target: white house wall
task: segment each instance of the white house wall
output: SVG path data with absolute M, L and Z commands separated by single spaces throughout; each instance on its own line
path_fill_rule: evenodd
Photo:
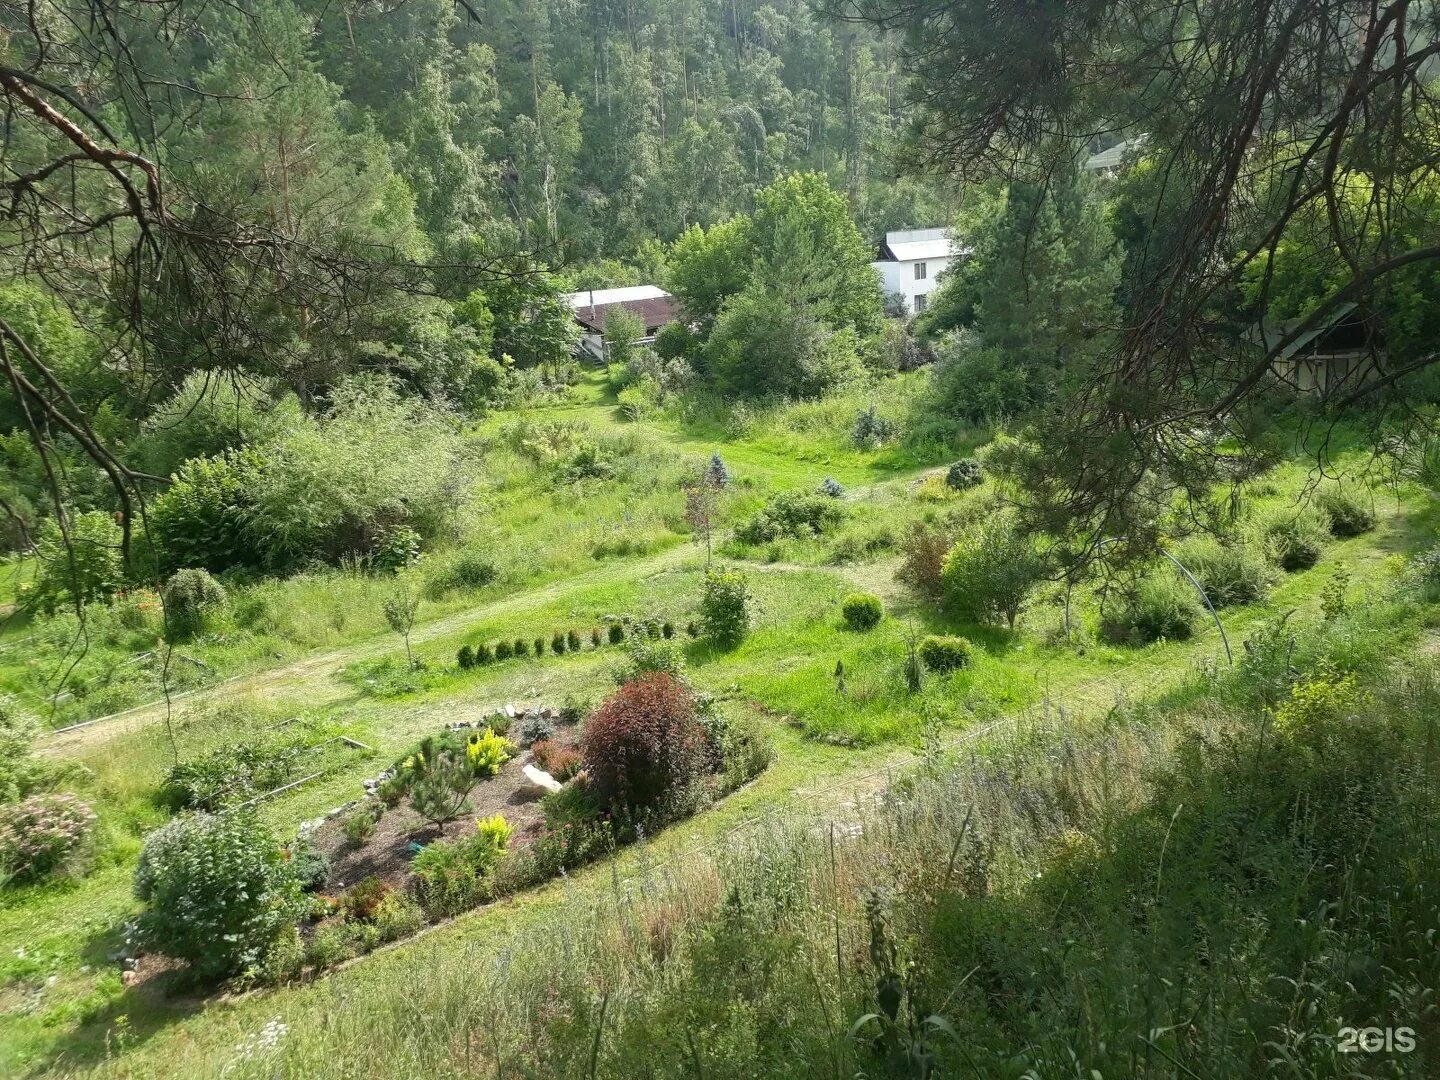
M 871 264 L 879 274 L 883 291 L 887 295 L 900 293 L 907 315 L 916 313 L 916 296 L 929 296 L 936 288 L 938 275 L 945 270 L 951 261 L 950 256 L 920 260 L 878 261 Z M 915 279 L 915 268 L 920 261 L 926 265 L 926 276 L 922 279 Z

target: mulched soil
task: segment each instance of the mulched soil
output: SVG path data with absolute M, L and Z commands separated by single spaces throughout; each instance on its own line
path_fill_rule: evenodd
M 523 776 L 523 765 L 532 760 L 528 749 L 506 763 L 495 777 L 479 781 L 469 797 L 469 809 L 454 820 L 439 828 L 413 811 L 405 800 L 384 812 L 372 837 L 361 846 L 352 845 L 342 833 L 346 813 L 329 820 L 312 834 L 315 845 L 331 860 L 331 871 L 324 889 L 335 894 L 374 874 L 396 888 L 405 884 L 412 855 L 411 841 L 422 845 L 466 835 L 475 828 L 475 820 L 500 813 L 514 829 L 511 848 L 530 842 L 542 829 L 545 817 L 539 801 L 543 794 L 532 787 Z M 579 731 L 573 726 L 557 725 L 554 742 L 574 746 Z

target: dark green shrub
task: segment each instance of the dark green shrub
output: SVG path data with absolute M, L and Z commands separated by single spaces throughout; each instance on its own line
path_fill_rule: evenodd
M 403 523 L 385 527 L 373 542 L 370 557 L 371 566 L 379 571 L 397 572 L 418 560 L 421 553 L 421 535 L 412 527 Z
M 938 674 L 943 674 L 967 667 L 971 660 L 973 650 L 971 643 L 962 636 L 930 635 L 923 638 L 919 645 L 919 657 L 925 668 Z
M 551 649 L 557 655 L 563 655 L 567 650 L 568 645 L 566 636 L 562 633 L 557 632 L 553 636 L 551 642 Z
M 517 638 L 514 642 L 513 647 L 513 653 L 516 657 L 523 658 L 528 656 L 530 650 L 530 646 L 527 640 Z
M 398 774 L 387 778 L 380 783 L 376 791 L 377 796 L 383 805 L 388 808 L 395 808 L 404 797 L 408 790 L 408 778 Z
M 867 631 L 877 626 L 883 617 L 883 605 L 879 598 L 871 594 L 853 593 L 846 596 L 841 603 L 841 612 L 847 628 L 857 631 Z
M 984 474 L 983 465 L 976 459 L 972 457 L 962 459 L 952 464 L 947 471 L 945 480 L 947 487 L 956 490 L 964 490 L 978 485 L 983 482 Z
M 1124 644 L 1143 644 L 1159 640 L 1187 640 L 1193 635 L 1196 622 L 1201 614 L 1200 604 L 1192 585 L 1173 574 L 1161 573 L 1144 579 L 1116 605 L 1111 606 L 1102 617 L 1101 632 L 1107 639 Z
M 168 629 L 177 638 L 189 637 L 202 629 L 207 613 L 224 609 L 227 602 L 226 590 L 204 569 L 182 569 L 176 571 L 163 586 L 162 597 Z
M 135 875 L 134 893 L 147 907 L 138 920 L 139 935 L 150 950 L 183 960 L 202 978 L 224 978 L 261 965 L 266 951 L 281 929 L 297 920 L 302 909 L 299 882 L 274 838 L 253 813 L 239 811 L 216 815 L 187 813 L 152 833 L 144 845 Z
M 706 636 L 722 647 L 732 647 L 744 638 L 749 628 L 749 595 L 747 579 L 739 571 L 707 570 L 700 606 L 700 622 Z
M 457 653 L 457 664 L 461 670 L 470 670 L 476 666 L 476 655 L 473 647 L 467 644 L 460 647 Z
M 804 539 L 820 535 L 844 518 L 844 511 L 839 501 L 817 493 L 791 491 L 776 493 L 752 518 L 737 529 L 736 536 L 744 543 L 759 544 L 785 538 Z
M 569 651 L 574 652 L 580 651 L 582 642 L 579 634 L 576 630 L 572 629 L 566 633 L 566 639 Z
M 430 754 L 417 754 L 411 759 L 408 783 L 411 807 L 420 816 L 437 825 L 453 820 L 467 808 L 469 796 L 476 783 L 476 775 L 462 750 L 444 748 Z
M 668 639 L 672 639 L 675 634 L 675 626 L 671 621 L 666 621 L 662 624 L 661 631 L 663 638 Z
M 495 647 L 494 653 L 496 661 L 504 661 L 510 659 L 514 654 L 514 646 L 509 641 L 499 641 Z
M 608 628 L 608 639 L 610 644 L 617 644 L 624 640 L 625 634 L 624 628 L 622 624 L 618 622 L 611 622 Z
M 827 477 L 821 481 L 817 489 L 817 493 L 827 497 L 837 499 L 843 497 L 844 493 L 843 487 L 837 480 Z
M 1256 522 L 1255 528 L 1269 559 L 1276 565 L 1289 572 L 1311 568 L 1318 562 L 1329 535 L 1329 522 L 1311 506 L 1298 509 L 1287 508 L 1269 512 Z
M 489 717 L 485 722 L 496 735 L 504 736 L 508 734 L 512 725 L 512 720 L 510 716 L 502 711 Z
M 302 834 L 292 841 L 285 852 L 293 873 L 301 889 L 306 892 L 314 892 L 323 887 L 330 874 L 330 860 L 315 844 L 308 834 Z
M 217 573 L 236 565 L 259 566 L 264 562 L 264 547 L 253 542 L 250 523 L 256 490 L 265 466 L 265 459 L 255 450 L 248 448 L 213 457 L 188 460 L 180 467 L 169 487 L 157 496 L 150 509 L 150 524 L 160 548 L 164 568 L 198 567 Z
M 857 414 L 852 426 L 852 442 L 858 447 L 868 449 L 876 448 L 893 439 L 898 433 L 898 428 L 893 422 L 879 414 L 875 405 L 871 404 L 868 408 Z
M 599 628 L 592 628 L 591 635 L 591 640 L 592 648 L 599 649 L 603 642 L 603 637 Z
M 622 686 L 591 715 L 582 732 L 581 749 L 590 788 L 607 807 L 650 808 L 683 797 L 709 769 L 710 753 L 705 731 L 697 720 L 694 699 L 684 684 L 666 673 L 654 673 Z
M 686 623 L 686 634 L 693 639 L 698 637 L 700 632 L 697 623 L 693 620 Z
M 1199 581 L 1212 605 L 1217 608 L 1262 600 L 1274 583 L 1275 572 L 1254 547 L 1243 543 L 1223 544 L 1211 538 L 1198 538 L 1186 542 L 1176 550 L 1176 557 Z
M 465 551 L 427 583 L 426 592 L 431 599 L 437 599 L 453 591 L 476 591 L 491 584 L 498 578 L 498 571 L 493 561 L 478 552 Z
M 474 661 L 477 666 L 485 665 L 490 663 L 495 659 L 494 654 L 490 646 L 486 643 L 480 643 L 474 647 Z
M 533 656 L 538 659 L 543 657 L 545 652 L 545 643 L 543 638 L 537 637 L 533 643 Z
M 57 872 L 74 859 L 88 844 L 97 818 L 89 806 L 72 795 L 46 793 L 33 795 L 15 804 L 0 806 L 0 882 L 8 875 L 17 881 L 34 881 Z
M 1354 488 L 1337 482 L 1326 486 L 1319 491 L 1315 501 L 1318 508 L 1329 520 L 1330 532 L 1337 537 L 1353 537 L 1372 530 L 1377 522 L 1373 506 Z

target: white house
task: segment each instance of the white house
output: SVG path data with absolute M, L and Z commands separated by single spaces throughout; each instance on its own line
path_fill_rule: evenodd
M 606 315 L 616 307 L 623 307 L 639 317 L 645 326 L 645 335 L 637 340 L 635 344 L 651 344 L 660 329 L 677 318 L 679 305 L 673 296 L 660 288 L 648 285 L 597 290 L 587 290 L 570 294 L 568 299 L 583 332 L 578 347 L 582 354 L 603 363 L 605 359 L 603 334 Z
M 883 291 L 888 295 L 899 294 L 907 314 L 917 314 L 925 310 L 929 295 L 936 286 L 936 278 L 956 259 L 963 258 L 970 253 L 970 248 L 960 247 L 948 229 L 944 228 L 888 231 L 879 252 L 879 259 L 871 264 L 880 275 Z

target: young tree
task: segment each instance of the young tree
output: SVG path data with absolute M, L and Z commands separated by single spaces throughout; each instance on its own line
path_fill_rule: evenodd
M 941 575 L 947 601 L 961 616 L 982 620 L 1003 619 L 1012 631 L 1019 615 L 1033 591 L 1045 577 L 1048 566 L 1030 538 L 1017 527 L 1011 515 L 996 513 L 961 537 L 947 555 Z
M 416 664 L 410 644 L 410 635 L 418 612 L 419 596 L 411 588 L 408 582 L 402 581 L 384 602 L 383 613 L 390 629 L 403 637 L 409 666 L 413 668 Z
M 605 356 L 608 363 L 625 365 L 630 360 L 637 342 L 645 336 L 645 323 L 639 316 L 622 306 L 616 304 L 606 314 L 602 334 Z
M 706 550 L 706 570 L 710 570 L 713 552 L 713 534 L 718 506 L 719 486 L 709 480 L 708 473 L 695 481 L 684 486 L 685 510 L 685 519 L 691 528 L 695 543 L 704 543 Z

